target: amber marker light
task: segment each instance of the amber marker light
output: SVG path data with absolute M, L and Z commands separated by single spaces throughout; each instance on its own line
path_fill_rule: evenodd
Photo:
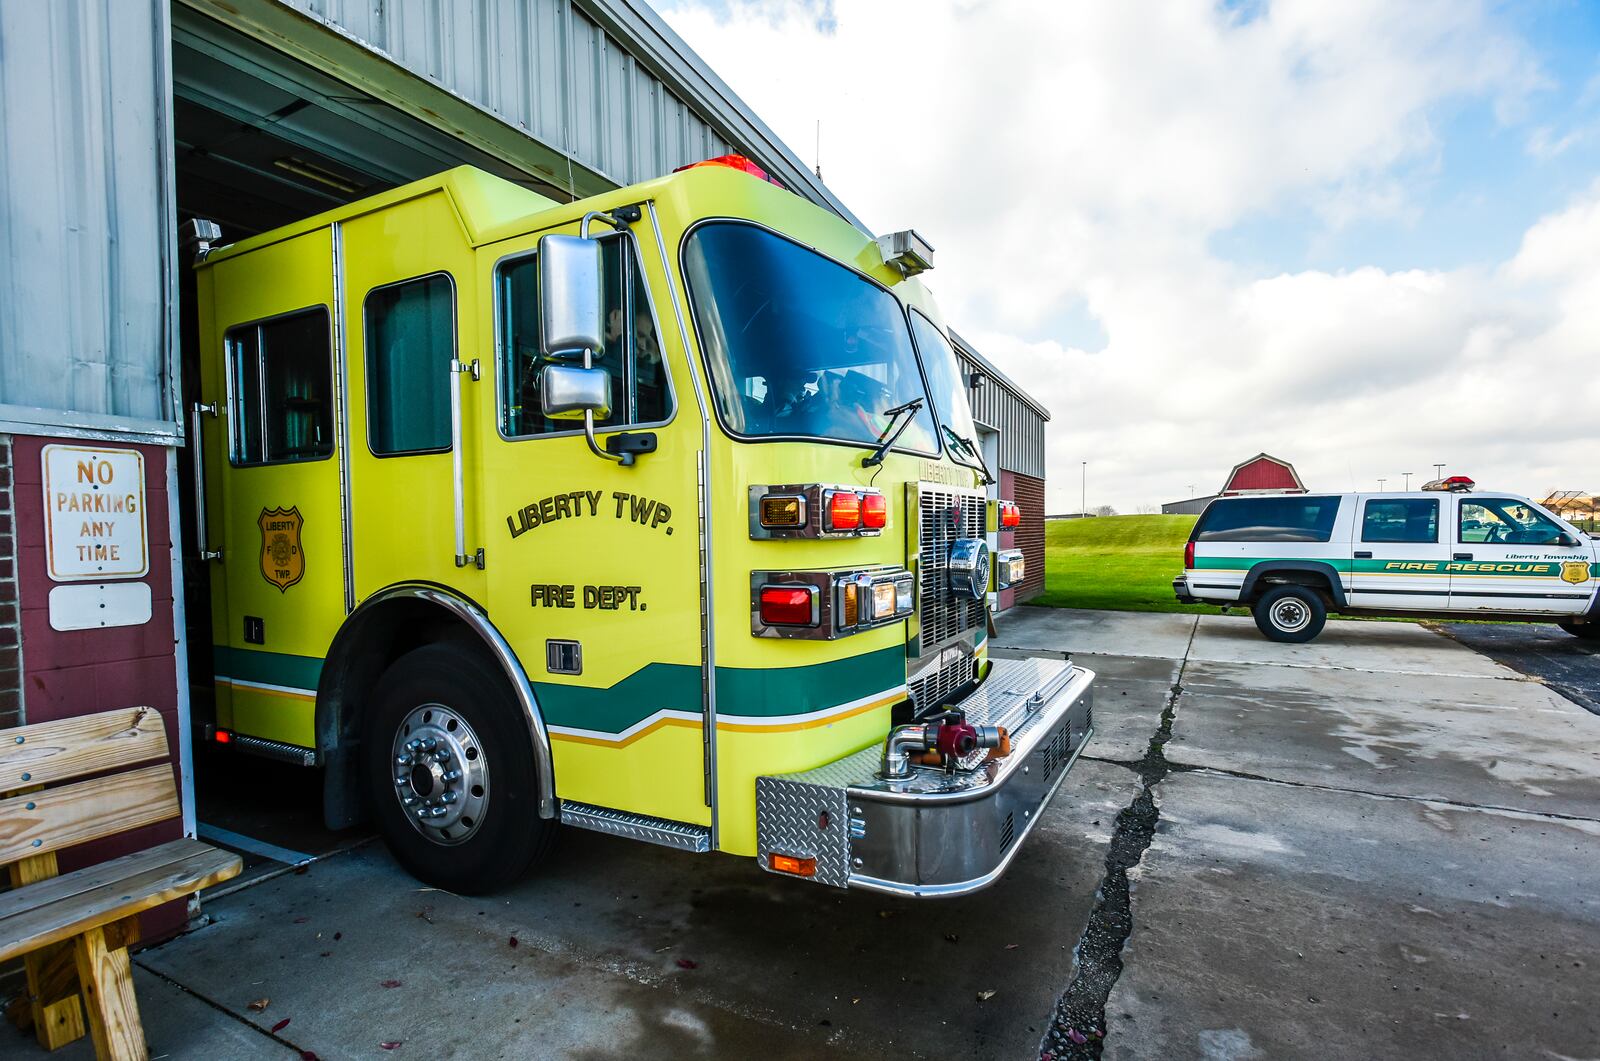
M 814 877 L 816 873 L 816 858 L 802 858 L 778 854 L 769 854 L 769 866 L 774 871 L 806 877 Z
M 759 518 L 762 526 L 770 528 L 797 528 L 803 526 L 805 521 L 805 508 L 803 498 L 795 495 L 769 495 L 761 499 L 759 509 Z

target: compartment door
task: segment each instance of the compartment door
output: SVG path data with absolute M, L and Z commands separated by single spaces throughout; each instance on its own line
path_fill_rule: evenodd
M 481 441 L 480 425 L 493 420 L 489 341 L 470 309 L 475 305 L 474 256 L 447 196 L 439 192 L 344 224 L 342 231 L 351 488 L 351 570 L 354 604 L 395 582 L 424 581 L 451 587 L 483 607 L 487 573 L 477 560 L 483 544 Z
M 250 736 L 314 747 L 314 695 L 323 657 L 346 611 L 340 479 L 341 444 L 338 420 L 337 321 L 331 230 L 321 229 L 211 265 L 201 402 L 217 404 L 217 417 L 202 417 L 209 545 L 223 554 L 213 573 L 213 632 L 219 725 Z

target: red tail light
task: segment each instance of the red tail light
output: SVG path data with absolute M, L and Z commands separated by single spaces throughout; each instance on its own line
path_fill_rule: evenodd
M 680 172 L 690 169 L 707 166 L 720 166 L 737 170 L 751 175 L 779 187 L 783 186 L 747 157 L 737 154 L 727 154 L 678 167 L 672 172 Z
M 1021 525 L 1021 516 L 1020 507 L 1012 502 L 999 502 L 999 524 L 1002 529 L 1013 529 Z
M 887 504 L 886 497 L 879 493 L 867 493 L 861 496 L 860 505 L 860 524 L 863 529 L 882 530 L 887 524 Z
M 216 743 L 230 743 L 232 738 L 231 732 L 226 730 L 219 729 L 214 732 L 214 739 Z
M 767 585 L 759 590 L 759 613 L 761 621 L 768 625 L 795 626 L 812 626 L 817 622 L 818 591 L 812 586 L 783 586 Z
M 1192 540 L 1185 544 L 1184 551 L 1184 565 L 1186 570 L 1193 569 L 1195 558 L 1195 544 Z
M 826 504 L 827 530 L 838 531 L 854 530 L 861 526 L 862 518 L 862 507 L 861 496 L 853 491 L 840 490 L 829 492 L 826 496 Z

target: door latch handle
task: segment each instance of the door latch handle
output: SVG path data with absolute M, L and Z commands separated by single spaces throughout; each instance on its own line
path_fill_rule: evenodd
M 1458 552 L 1453 554 L 1453 560 L 1460 561 L 1469 561 L 1473 559 L 1473 554 L 1469 552 Z
M 1356 551 L 1354 554 L 1354 558 L 1359 559 L 1369 559 L 1373 558 L 1373 553 L 1370 551 Z

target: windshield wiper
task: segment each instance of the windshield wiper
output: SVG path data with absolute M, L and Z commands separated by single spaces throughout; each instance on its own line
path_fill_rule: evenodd
M 923 406 L 925 400 L 921 397 L 916 397 L 903 404 L 884 411 L 891 418 L 879 438 L 879 442 L 872 454 L 862 460 L 862 467 L 872 467 L 881 465 L 887 452 L 910 425 L 914 416 L 907 416 L 901 421 L 902 414 L 909 413 L 913 414 Z M 899 426 L 895 427 L 898 420 Z
M 957 433 L 946 425 L 941 424 L 941 429 L 946 437 L 954 446 L 965 451 L 977 462 L 980 473 L 983 477 L 985 485 L 993 484 L 995 480 L 988 470 L 981 453 L 973 441 Z

